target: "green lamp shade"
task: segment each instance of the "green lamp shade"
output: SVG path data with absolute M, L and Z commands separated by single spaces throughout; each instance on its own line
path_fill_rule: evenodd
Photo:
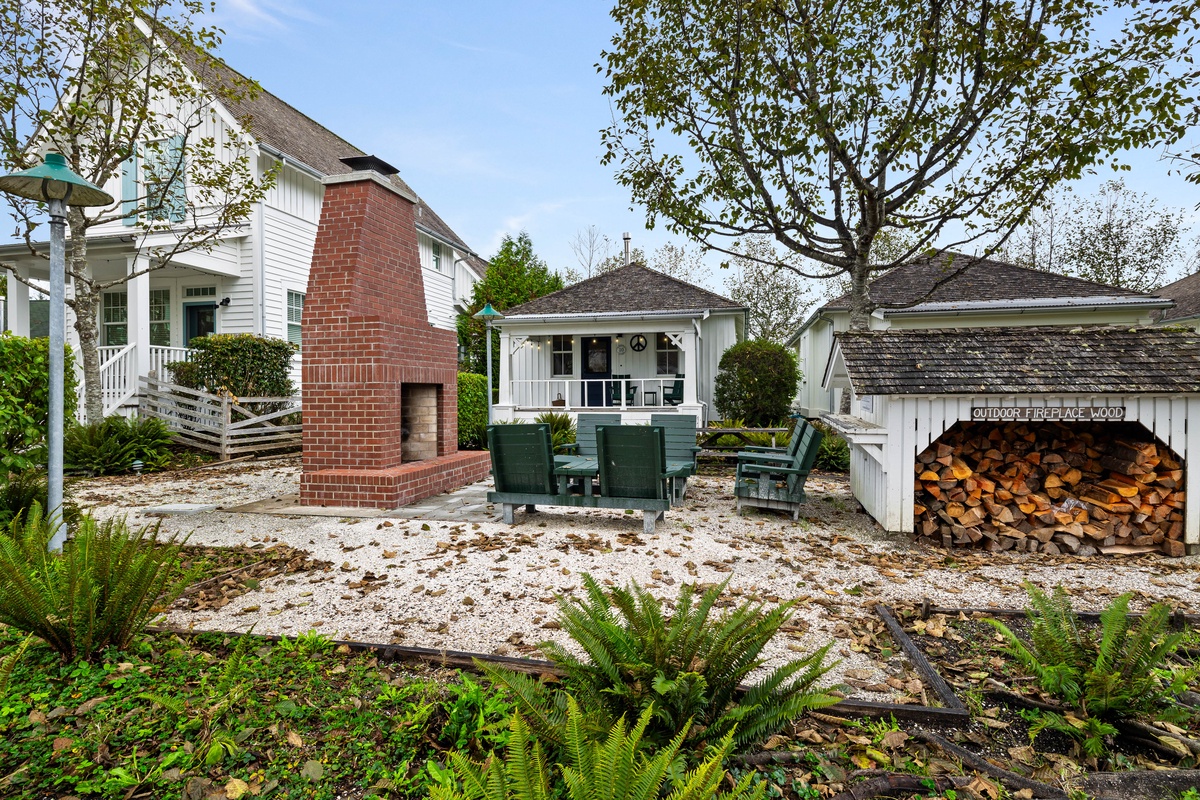
M 64 156 L 57 153 L 47 153 L 41 166 L 0 177 L 0 191 L 37 201 L 60 200 L 71 206 L 105 206 L 115 203 L 114 198 L 100 188 L 80 177 L 71 171 Z
M 496 320 L 503 319 L 505 315 L 493 308 L 489 302 L 485 304 L 484 308 L 472 316 L 477 319 L 488 320 Z

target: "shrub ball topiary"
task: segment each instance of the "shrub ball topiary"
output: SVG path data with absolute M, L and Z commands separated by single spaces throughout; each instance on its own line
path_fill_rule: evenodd
M 786 417 L 797 390 L 800 375 L 794 354 L 782 345 L 764 340 L 750 340 L 730 347 L 721 357 L 715 388 L 715 405 L 721 417 L 744 419 L 747 425 L 753 427 L 766 427 Z
M 469 448 L 480 448 L 486 440 L 487 416 L 487 380 L 485 375 L 459 372 L 458 377 L 458 442 L 460 447 Z

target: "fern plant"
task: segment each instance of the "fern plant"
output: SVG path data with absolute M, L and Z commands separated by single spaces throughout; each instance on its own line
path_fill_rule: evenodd
M 47 497 L 48 491 L 47 475 L 43 470 L 31 468 L 18 473 L 5 473 L 0 469 L 0 535 L 3 535 L 14 518 L 26 514 L 33 505 L 42 501 Z M 81 513 L 79 508 L 68 496 L 64 496 L 62 514 L 69 528 L 74 528 L 78 521 Z
M 0 659 L 0 696 L 4 696 L 11 676 L 35 637 L 31 633 L 15 648 L 13 652 Z
M 738 752 L 775 732 L 807 710 L 831 706 L 841 698 L 830 689 L 818 689 L 818 682 L 836 663 L 825 663 L 830 645 L 774 669 L 742 694 L 737 687 L 762 664 L 761 651 L 791 617 L 791 602 L 767 610 L 760 604 L 748 602 L 718 617 L 712 613 L 728 581 L 697 595 L 691 586 L 683 587 L 669 618 L 658 600 L 641 587 L 605 589 L 584 573 L 585 599 L 559 597 L 559 623 L 587 657 L 581 659 L 557 643 L 542 643 L 542 652 L 566 673 L 563 690 L 556 690 L 523 675 L 480 664 L 494 680 L 510 688 L 521 714 L 543 741 L 562 744 L 567 707 L 565 692 L 574 695 L 598 730 L 609 729 L 619 718 L 633 719 L 650 712 L 646 740 L 658 748 L 688 729 L 682 745 L 691 752 L 730 734 L 733 748 Z
M 96 423 L 71 425 L 64 437 L 64 467 L 69 471 L 94 475 L 121 474 L 130 472 L 134 461 L 139 459 L 147 471 L 164 468 L 170 459 L 169 447 L 172 441 L 172 434 L 161 420 L 146 418 L 131 420 L 118 416 L 112 416 Z
M 107 647 L 123 648 L 145 627 L 155 610 L 172 602 L 191 580 L 192 573 L 180 575 L 179 552 L 186 539 L 158 539 L 156 527 L 131 530 L 122 519 L 99 523 L 86 515 L 61 554 L 46 551 L 54 526 L 42 513 L 40 505 L 34 504 L 27 515 L 10 523 L 7 536 L 0 536 L 0 623 L 40 637 L 66 660 L 92 659 Z
M 1120 596 L 1100 615 L 1099 638 L 1082 626 L 1063 587 L 1057 587 L 1050 596 L 1027 581 L 1024 585 L 1030 598 L 1030 644 L 1026 644 L 999 620 L 986 619 L 1006 641 L 1005 652 L 1015 658 L 1037 680 L 1041 688 L 1078 714 L 1041 713 L 1031 733 L 1050 728 L 1083 742 L 1090 756 L 1103 751 L 1103 737 L 1115 732 L 1107 722 L 1140 715 L 1177 721 L 1187 715 L 1173 700 L 1200 672 L 1197 668 L 1174 669 L 1168 662 L 1185 641 L 1186 633 L 1169 631 L 1170 608 L 1157 603 L 1135 624 L 1129 612 L 1131 592 Z
M 559 774 L 553 783 L 541 745 L 520 715 L 514 716 L 504 761 L 494 755 L 483 763 L 475 762 L 452 750 L 449 756 L 459 787 L 434 786 L 431 791 L 432 800 L 545 800 L 564 796 L 569 800 L 652 800 L 665 795 L 664 786 L 688 731 L 687 726 L 664 747 L 646 756 L 641 751 L 643 738 L 652 718 L 652 709 L 645 710 L 631 731 L 626 729 L 624 718 L 616 722 L 602 741 L 593 741 L 579 705 L 569 697 L 565 729 L 565 762 L 557 767 Z M 765 784 L 752 785 L 754 774 L 749 772 L 727 792 L 717 792 L 726 776 L 721 766 L 732 750 L 732 734 L 727 734 L 699 765 L 671 784 L 671 800 L 759 800 L 764 796 Z

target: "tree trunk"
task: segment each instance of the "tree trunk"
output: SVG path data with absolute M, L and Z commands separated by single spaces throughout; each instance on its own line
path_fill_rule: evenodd
M 69 272 L 74 278 L 74 298 L 68 303 L 76 317 L 75 328 L 79 343 L 79 355 L 83 368 L 85 418 L 89 423 L 101 420 L 104 415 L 98 344 L 99 333 L 98 320 L 101 297 L 97 290 L 88 265 L 86 225 L 81 211 L 73 207 L 69 214 L 71 230 L 71 245 Z
M 869 254 L 859 254 L 854 265 L 850 270 L 851 286 L 850 311 L 850 330 L 867 330 L 869 326 L 869 318 L 872 308 L 868 289 L 868 285 L 871 273 Z M 839 412 L 848 415 L 851 411 L 851 391 L 847 389 L 842 392 Z

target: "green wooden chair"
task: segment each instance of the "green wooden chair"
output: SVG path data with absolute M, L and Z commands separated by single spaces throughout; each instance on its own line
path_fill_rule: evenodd
M 696 443 L 697 421 L 695 415 L 671 414 L 651 414 L 651 425 L 663 427 L 665 439 L 665 454 L 668 470 L 681 473 L 673 482 L 672 499 L 676 505 L 682 500 L 686 493 L 687 479 L 697 472 L 697 455 L 701 449 Z
M 748 446 L 738 451 L 738 462 L 760 463 L 770 463 L 774 461 L 781 461 L 783 466 L 787 466 L 796 455 L 803 441 L 804 432 L 810 427 L 810 423 L 802 418 L 798 418 L 787 447 Z
M 549 425 L 544 424 L 491 425 L 487 432 L 495 491 L 487 493 L 489 501 L 502 504 L 505 523 L 512 524 L 515 505 L 524 504 L 529 512 L 536 509 L 531 497 L 550 497 L 558 494 L 558 481 L 554 474 L 555 464 L 552 451 Z
M 793 436 L 794 449 L 791 442 L 788 449 L 795 451 L 790 459 L 771 455 L 766 458 L 742 460 L 740 455 L 735 480 L 735 493 L 739 515 L 743 505 L 790 511 L 794 520 L 798 519 L 801 504 L 806 502 L 805 485 L 823 438 L 822 432 L 813 426 L 806 424 L 801 431 L 799 424 Z
M 664 386 L 663 391 L 662 404 L 665 406 L 669 405 L 674 406 L 682 404 L 684 397 L 684 388 L 683 383 L 685 375 L 676 373 L 674 382 L 669 386 Z
M 617 413 L 579 413 L 576 424 L 576 442 L 563 445 L 560 449 L 560 453 L 555 456 L 556 463 L 563 463 L 574 458 L 596 458 L 597 454 L 596 435 L 596 427 L 603 425 L 621 425 L 621 415 Z
M 600 492 L 603 497 L 614 504 L 619 500 L 627 508 L 641 509 L 644 513 L 644 533 L 654 534 L 656 521 L 662 517 L 671 503 L 671 483 L 676 476 L 667 469 L 664 430 L 659 426 L 633 426 L 610 425 L 597 427 Z
M 625 405 L 630 406 L 634 405 L 637 386 L 630 380 L 631 374 L 614 374 L 611 376 L 613 380 L 608 385 L 608 393 L 609 405 L 620 406 L 621 388 L 624 381 L 625 388 Z

